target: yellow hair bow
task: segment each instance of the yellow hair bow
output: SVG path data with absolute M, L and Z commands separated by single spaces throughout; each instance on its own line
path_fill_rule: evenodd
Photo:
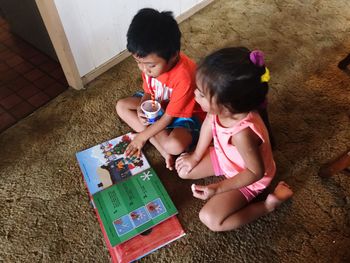
M 261 82 L 268 82 L 270 79 L 270 73 L 267 67 L 265 67 L 265 72 L 261 77 Z

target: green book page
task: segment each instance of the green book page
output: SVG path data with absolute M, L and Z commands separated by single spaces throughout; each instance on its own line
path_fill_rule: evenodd
M 154 170 L 150 168 L 104 190 L 93 195 L 93 199 L 110 242 L 112 246 L 119 244 L 139 234 L 170 217 L 177 214 L 177 210 L 160 180 Z

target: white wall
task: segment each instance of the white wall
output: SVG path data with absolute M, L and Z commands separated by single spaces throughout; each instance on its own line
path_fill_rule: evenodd
M 140 8 L 151 7 L 161 11 L 168 10 L 173 12 L 176 18 L 204 0 L 180 0 L 176 1 L 172 0 L 72 0 L 54 0 L 56 6 L 61 20 L 79 72 L 81 77 L 85 75 L 114 57 L 126 49 L 126 33 L 132 18 Z

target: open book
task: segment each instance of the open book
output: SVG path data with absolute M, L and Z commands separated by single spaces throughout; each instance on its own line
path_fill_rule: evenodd
M 94 206 L 105 239 L 112 258 L 116 262 L 128 262 L 139 258 L 180 237 L 185 234 L 176 216 L 177 211 L 172 201 L 156 173 L 150 166 L 143 154 L 139 157 L 125 157 L 124 151 L 132 139 L 133 135 L 129 133 L 80 152 L 76 154 L 90 198 Z

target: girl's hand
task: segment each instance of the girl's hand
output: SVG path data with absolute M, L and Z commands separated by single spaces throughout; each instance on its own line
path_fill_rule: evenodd
M 145 114 L 144 113 L 141 108 L 141 106 L 138 106 L 137 109 L 137 114 L 138 118 L 142 125 L 147 126 L 149 125 L 148 121 Z
M 205 186 L 192 184 L 191 187 L 192 193 L 193 191 L 193 196 L 199 199 L 206 200 L 210 198 L 216 194 L 217 190 L 217 184 L 212 184 Z
M 198 163 L 199 161 L 195 158 L 193 153 L 189 154 L 190 153 L 182 153 L 177 159 L 175 164 L 175 168 L 177 171 L 180 177 L 183 176 L 187 175 Z
M 137 135 L 136 135 L 129 145 L 127 147 L 125 151 L 125 155 L 127 156 L 131 156 L 136 154 L 138 158 L 139 157 L 141 156 L 141 150 L 143 147 L 147 140 L 144 139 L 142 135 L 143 134 L 139 134 Z

